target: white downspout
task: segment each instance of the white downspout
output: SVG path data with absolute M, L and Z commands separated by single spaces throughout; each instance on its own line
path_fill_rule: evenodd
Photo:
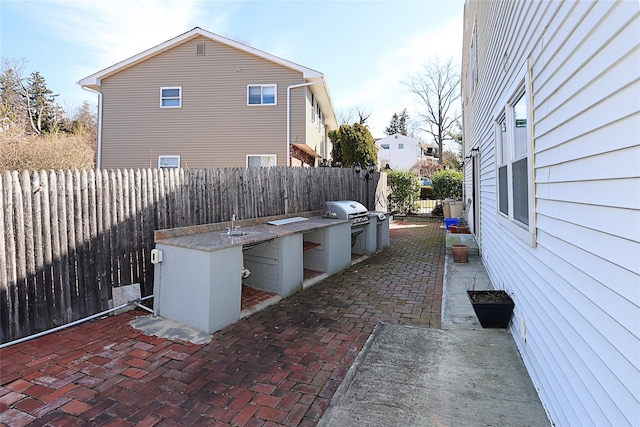
M 97 126 L 97 136 L 96 159 L 96 169 L 101 169 L 101 159 L 102 137 L 102 99 L 103 101 L 102 93 L 98 91 L 82 86 L 80 87 L 84 90 L 98 95 L 98 103 Z
M 286 165 L 288 168 L 290 165 L 290 151 L 291 139 L 290 135 L 291 119 L 290 113 L 291 115 L 290 97 L 291 89 L 308 86 L 316 84 L 325 82 L 324 75 L 321 80 L 299 84 L 291 85 L 287 87 L 287 136 L 286 134 L 287 144 L 286 149 L 287 157 L 286 155 L 287 160 Z

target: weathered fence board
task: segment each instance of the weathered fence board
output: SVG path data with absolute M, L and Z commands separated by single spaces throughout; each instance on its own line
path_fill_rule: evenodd
M 7 253 L 5 247 L 5 237 L 0 238 L 0 309 L 0 325 L 9 325 L 9 298 L 10 300 L 8 285 L 7 268 Z M 4 190 L 5 188 L 4 181 L 0 176 L 0 207 L 5 206 L 5 197 Z M 4 213 L 0 211 L 0 230 L 5 230 Z M 9 331 L 0 330 L 0 342 L 3 340 L 6 334 L 8 335 Z
M 352 169 L 326 168 L 278 168 L 240 168 L 181 170 L 162 169 L 28 172 L 4 172 L 0 178 L 0 261 L 0 342 L 7 342 L 97 313 L 108 308 L 113 288 L 139 282 L 144 296 L 153 294 L 153 266 L 150 261 L 154 230 L 226 221 L 235 213 L 238 220 L 323 209 L 325 201 L 347 199 L 365 203 L 367 190 L 373 202 L 379 174 L 374 174 L 370 183 L 357 179 Z

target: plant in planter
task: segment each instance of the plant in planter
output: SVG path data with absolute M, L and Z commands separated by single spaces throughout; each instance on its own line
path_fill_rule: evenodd
M 468 290 L 467 293 L 480 323 L 483 328 L 507 328 L 513 313 L 514 303 L 511 297 L 503 290 Z

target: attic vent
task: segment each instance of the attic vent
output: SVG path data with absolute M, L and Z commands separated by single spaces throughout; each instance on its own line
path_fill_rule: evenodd
M 198 43 L 196 46 L 196 54 L 199 55 L 205 55 L 205 44 L 203 43 Z

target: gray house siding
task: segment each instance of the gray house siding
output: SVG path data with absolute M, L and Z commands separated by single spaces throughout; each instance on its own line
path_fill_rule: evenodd
M 640 9 L 637 1 L 527 2 L 468 1 L 465 7 L 465 31 L 463 53 L 463 90 L 465 155 L 471 155 L 471 148 L 479 147 L 479 196 L 480 216 L 476 233 L 481 242 L 482 257 L 494 285 L 513 294 L 516 307 L 510 330 L 554 425 L 640 425 L 640 133 Z M 532 139 L 530 147 L 531 211 L 527 240 L 505 221 L 498 209 L 498 185 L 497 126 L 501 113 L 520 84 L 529 82 Z M 466 172 L 465 193 L 471 195 L 472 177 L 469 161 Z M 474 48 L 477 60 L 477 81 L 472 76 Z

